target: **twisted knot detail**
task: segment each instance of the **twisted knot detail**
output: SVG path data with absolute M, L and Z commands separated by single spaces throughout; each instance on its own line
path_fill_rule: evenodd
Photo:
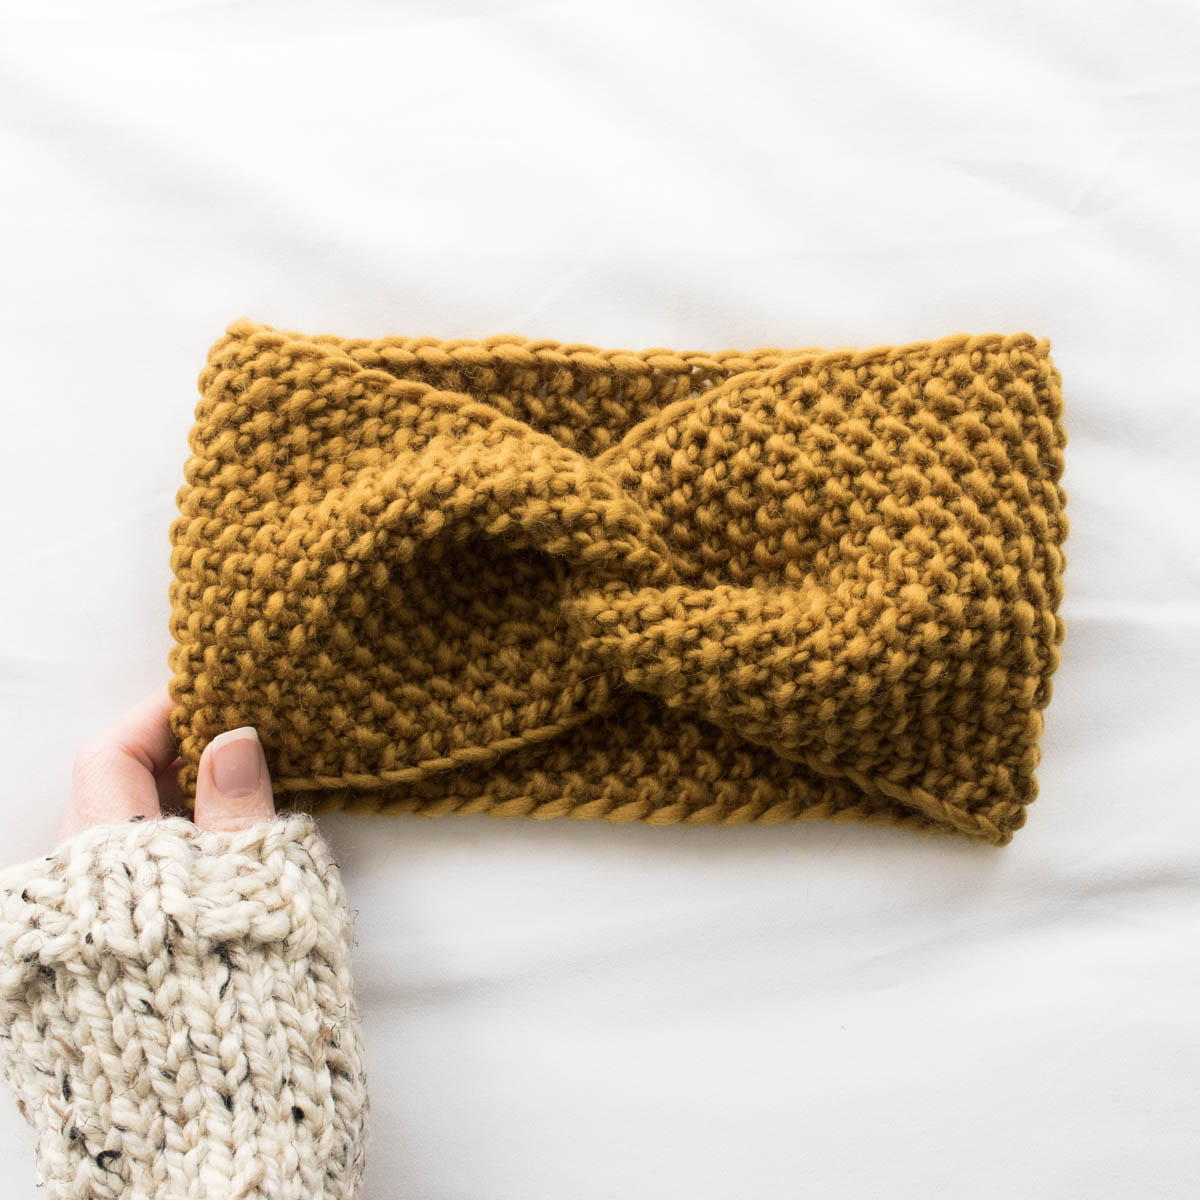
M 300 806 L 725 823 L 819 816 L 883 821 L 1007 842 L 1036 792 L 1037 744 L 1063 631 L 1059 608 L 1065 532 L 1060 381 L 1045 343 L 1028 335 L 965 337 L 877 350 L 638 355 L 505 337 L 479 342 L 309 337 L 238 321 L 210 351 L 172 538 L 173 719 L 190 787 L 205 742 L 232 724 L 257 724 L 280 785 Z

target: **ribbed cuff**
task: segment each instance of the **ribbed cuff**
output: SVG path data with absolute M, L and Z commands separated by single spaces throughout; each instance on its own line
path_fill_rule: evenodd
M 38 1138 L 38 1174 L 51 1198 L 116 1197 L 132 1200 L 232 1199 L 347 1200 L 356 1194 L 364 1163 L 368 1106 L 360 1025 L 351 976 L 352 927 L 338 869 L 311 816 L 294 812 L 231 834 L 200 831 L 189 819 L 170 818 L 95 827 L 64 841 L 50 857 L 0 871 L 0 1067 Z

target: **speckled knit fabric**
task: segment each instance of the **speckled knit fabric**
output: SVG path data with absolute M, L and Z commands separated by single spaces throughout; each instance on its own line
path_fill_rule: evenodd
M 235 833 L 204 832 L 179 817 L 94 827 L 67 840 L 50 857 L 0 871 L 0 1065 L 26 1119 L 37 1132 L 38 1174 L 52 1200 L 107 1198 L 126 1200 L 350 1200 L 356 1193 L 365 1158 L 367 1102 L 359 1019 L 350 976 L 351 927 L 339 873 L 309 814 L 294 813 Z
M 298 807 L 711 823 L 853 817 L 1007 843 L 1034 797 L 1039 735 L 1063 632 L 1059 609 L 1065 531 L 1060 381 L 1046 343 L 1026 334 L 973 336 L 862 351 L 627 352 L 502 337 L 479 342 L 396 338 L 369 341 L 283 332 L 239 320 L 209 352 L 172 539 L 173 722 L 191 788 L 202 747 L 223 728 L 257 726 L 280 794 Z

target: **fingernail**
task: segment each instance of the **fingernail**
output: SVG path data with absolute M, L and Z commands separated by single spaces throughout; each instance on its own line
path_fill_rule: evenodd
M 218 791 L 228 797 L 245 797 L 257 792 L 266 776 L 266 764 L 259 737 L 254 727 L 242 727 L 220 734 L 212 742 L 212 758 L 213 780 Z

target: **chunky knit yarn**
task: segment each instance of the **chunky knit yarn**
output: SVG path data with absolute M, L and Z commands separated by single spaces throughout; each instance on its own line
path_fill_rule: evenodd
M 350 972 L 351 926 L 338 871 L 309 814 L 295 813 L 233 833 L 204 832 L 180 817 L 93 827 L 65 841 L 50 857 L 0 872 L 0 1066 L 37 1138 L 39 1174 L 53 1200 L 118 1197 L 122 1200 L 348 1200 L 356 1193 L 364 1162 L 367 1106 L 361 1037 Z
M 253 723 L 264 741 L 278 790 L 299 807 L 710 823 L 844 817 L 958 832 L 1000 845 L 1009 840 L 1034 796 L 1039 734 L 1063 631 L 1059 608 L 1065 532 L 1060 380 L 1046 342 L 1025 334 L 973 336 L 862 351 L 626 352 L 501 336 L 478 342 L 394 337 L 371 341 L 285 332 L 239 320 L 209 352 L 172 539 L 173 721 L 190 790 L 203 746 L 221 729 Z

